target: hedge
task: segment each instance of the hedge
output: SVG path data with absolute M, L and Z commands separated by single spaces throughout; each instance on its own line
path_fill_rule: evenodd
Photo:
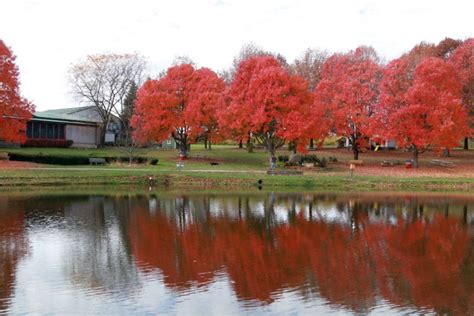
M 14 161 L 21 161 L 38 163 L 42 164 L 65 165 L 89 165 L 89 157 L 68 156 L 54 155 L 33 154 L 13 153 L 8 153 L 9 160 Z M 104 158 L 107 163 L 120 162 L 124 163 L 128 163 L 129 158 L 125 156 L 118 157 L 93 157 L 96 158 Z M 149 158 L 141 156 L 136 156 L 138 157 L 133 157 L 132 162 L 140 164 L 147 163 Z M 156 164 L 158 161 L 156 158 Z
M 86 157 L 69 156 L 47 155 L 37 154 L 39 155 L 31 155 L 19 153 L 9 153 L 9 157 L 10 161 L 22 161 L 39 163 L 44 164 L 67 165 L 88 165 L 90 160 Z
M 73 141 L 71 140 L 59 139 L 29 139 L 21 146 L 24 147 L 51 147 L 66 148 L 70 147 L 73 143 Z

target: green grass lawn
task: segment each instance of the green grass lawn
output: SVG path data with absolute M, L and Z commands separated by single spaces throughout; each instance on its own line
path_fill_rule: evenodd
M 211 173 L 203 171 L 169 171 L 157 169 L 126 169 L 93 167 L 88 169 L 81 168 L 43 169 L 30 170 L 26 169 L 12 170 L 1 170 L 0 175 L 0 187 L 24 186 L 103 185 L 138 184 L 148 186 L 220 187 L 257 187 L 260 179 L 264 188 L 273 187 L 277 188 L 298 187 L 315 190 L 329 190 L 333 191 L 350 190 L 428 190 L 432 191 L 447 190 L 465 191 L 474 189 L 474 178 L 433 178 L 429 177 L 409 178 L 400 178 L 361 176 L 355 176 L 351 179 L 348 175 L 331 175 L 322 173 L 317 175 L 285 176 L 273 176 L 255 172 L 235 173 L 227 172 Z
M 225 145 L 213 145 L 213 150 L 206 150 L 202 144 L 194 144 L 189 154 L 189 158 L 184 164 L 195 169 L 208 169 L 211 167 L 210 162 L 219 162 L 219 169 L 261 169 L 267 167 L 269 156 L 262 150 L 257 150 L 253 153 L 248 153 L 245 149 L 240 149 L 235 146 Z M 113 147 L 108 148 L 98 149 L 66 148 L 0 148 L 0 152 L 6 152 L 36 155 L 40 154 L 45 155 L 65 156 L 86 157 L 112 157 L 127 156 L 126 151 Z M 140 156 L 159 159 L 158 168 L 175 168 L 178 160 L 177 150 L 137 149 L 135 155 Z M 147 168 L 147 165 L 140 165 L 139 168 Z M 115 167 L 112 163 L 109 167 Z
M 136 155 L 159 159 L 158 165 L 141 164 L 133 165 L 114 163 L 103 166 L 71 166 L 43 165 L 38 169 L 10 169 L 0 170 L 0 186 L 48 185 L 53 186 L 65 185 L 130 184 L 150 185 L 149 177 L 152 177 L 152 185 L 162 185 L 230 187 L 243 186 L 241 187 L 257 186 L 257 180 L 262 180 L 265 187 L 298 187 L 314 189 L 347 190 L 396 189 L 439 190 L 450 189 L 474 190 L 474 177 L 458 177 L 442 178 L 438 177 L 396 178 L 385 176 L 370 176 L 356 175 L 352 180 L 349 176 L 346 162 L 351 159 L 351 152 L 347 150 L 318 150 L 310 153 L 323 157 L 336 156 L 340 163 L 329 164 L 328 168 L 319 170 L 311 175 L 293 176 L 272 176 L 264 174 L 269 164 L 269 154 L 260 148 L 253 153 L 230 145 L 214 145 L 212 150 L 206 150 L 201 144 L 193 145 L 188 160 L 184 161 L 185 168 L 180 171 L 175 168 L 178 156 L 176 150 L 160 150 L 140 149 Z M 1 148 L 0 152 L 18 153 L 84 157 L 114 157 L 127 155 L 124 151 L 116 148 L 94 149 L 30 148 Z M 377 164 L 387 158 L 402 159 L 409 157 L 408 153 L 363 153 L 360 158 L 369 163 Z M 422 157 L 422 164 L 428 165 L 428 157 Z M 219 162 L 219 166 L 211 166 L 209 162 Z M 288 150 L 281 150 L 278 154 L 288 154 Z

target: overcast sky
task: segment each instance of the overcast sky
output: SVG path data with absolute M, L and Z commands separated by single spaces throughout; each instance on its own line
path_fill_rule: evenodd
M 446 37 L 463 39 L 474 36 L 474 0 L 425 1 L 411 0 L 373 0 L 327 0 L 323 1 L 309 0 L 202 0 L 176 1 L 140 0 L 129 1 L 123 0 L 0 0 L 0 37 L 14 52 L 20 72 L 22 94 L 34 102 L 38 110 L 75 106 L 79 105 L 71 96 L 67 80 L 67 72 L 71 64 L 89 54 L 112 52 L 116 53 L 135 52 L 142 54 L 150 61 L 150 74 L 154 75 L 170 66 L 176 56 L 187 55 L 199 65 L 209 67 L 217 71 L 228 67 L 243 44 L 253 42 L 266 50 L 282 53 L 290 63 L 308 47 L 322 48 L 333 52 L 352 49 L 363 44 L 373 46 L 387 61 L 406 51 L 420 41 L 438 42 Z

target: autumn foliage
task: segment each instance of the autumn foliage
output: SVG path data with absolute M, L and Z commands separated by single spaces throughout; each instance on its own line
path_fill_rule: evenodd
M 440 313 L 452 311 L 468 313 L 473 311 L 474 305 L 464 305 L 465 300 L 474 295 L 469 283 L 469 276 L 461 275 L 468 259 L 469 235 L 459 220 L 436 215 L 429 220 L 394 214 L 393 219 L 396 224 L 377 220 L 368 214 L 369 205 L 355 201 L 352 206 L 348 204 L 350 224 L 332 222 L 320 214 L 314 219 L 309 218 L 301 211 L 295 212 L 286 222 L 273 221 L 274 209 L 271 204 L 265 203 L 263 216 L 247 210 L 243 219 L 228 215 L 209 215 L 199 218 L 195 214 L 182 210 L 176 210 L 175 217 L 171 211 L 158 210 L 157 214 L 150 215 L 147 210 L 135 210 L 132 215 L 129 230 L 132 250 L 140 270 L 147 271 L 157 268 L 161 270 L 166 285 L 177 290 L 184 291 L 194 286 L 205 287 L 212 283 L 218 273 L 226 272 L 238 298 L 250 301 L 257 300 L 265 304 L 272 303 L 284 289 L 302 289 L 309 284 L 317 288 L 318 295 L 330 303 L 360 313 L 368 313 L 377 303 L 378 296 L 397 306 L 411 305 Z M 452 290 L 460 294 L 452 296 Z M 305 291 L 297 291 L 304 296 Z
M 301 77 L 290 75 L 277 59 L 271 56 L 253 56 L 241 62 L 227 94 L 230 103 L 220 117 L 221 124 L 227 128 L 230 135 L 235 135 L 239 138 L 245 138 L 251 135 L 268 150 L 271 156 L 275 156 L 275 151 L 287 141 L 295 141 L 303 150 L 310 136 L 310 130 L 312 125 L 311 112 L 312 94 L 308 91 L 307 84 Z
M 382 69 L 370 53 L 373 49 L 361 47 L 346 54 L 336 54 L 330 57 L 324 64 L 321 79 L 316 89 L 315 106 L 319 113 L 322 113 L 327 120 L 329 128 L 327 132 L 331 131 L 339 135 L 347 137 L 351 141 L 354 159 L 358 159 L 359 153 L 368 146 L 368 140 L 374 133 L 374 115 L 379 93 L 378 88 L 382 73 Z
M 159 142 L 174 137 L 181 151 L 186 156 L 190 143 L 203 140 L 216 142 L 226 138 L 241 142 L 254 140 L 265 148 L 273 158 L 277 149 L 286 144 L 295 144 L 298 150 L 304 152 L 313 139 L 323 140 L 328 135 L 342 136 L 348 139 L 355 159 L 375 141 L 395 140 L 398 147 L 410 149 L 413 153 L 414 164 L 417 168 L 419 154 L 427 150 L 449 150 L 458 145 L 461 138 L 472 134 L 473 92 L 473 39 L 463 41 L 446 38 L 436 45 L 422 42 L 400 57 L 384 65 L 373 48 L 362 46 L 352 51 L 334 54 L 328 58 L 324 51 L 310 50 L 291 67 L 273 54 L 260 51 L 241 58 L 226 83 L 208 68 L 195 69 L 191 64 L 183 64 L 169 68 L 166 74 L 160 80 L 149 80 L 139 89 L 136 109 L 132 121 L 135 127 L 135 138 L 142 142 L 155 141 Z
M 31 118 L 34 107 L 30 102 L 21 96 L 19 90 L 18 69 L 15 63 L 15 57 L 7 46 L 0 39 L 0 140 L 8 142 L 16 142 L 23 143 L 26 139 L 26 122 Z
M 183 155 L 187 154 L 189 145 L 204 135 L 211 140 L 217 139 L 219 135 L 216 114 L 223 105 L 224 99 L 223 94 L 226 84 L 214 72 L 207 68 L 195 69 L 191 64 L 183 64 L 169 68 L 165 76 L 158 80 L 148 80 L 138 91 L 132 123 L 135 129 L 134 135 L 140 142 L 154 141 L 161 142 L 171 137 L 175 139 Z
M 385 136 L 396 139 L 399 145 L 411 148 L 414 154 L 415 167 L 418 165 L 418 154 L 428 149 L 449 149 L 458 145 L 460 140 L 468 131 L 465 108 L 462 107 L 461 92 L 461 82 L 455 69 L 451 64 L 435 57 L 428 57 L 421 60 L 413 70 L 409 56 L 390 62 L 386 69 L 381 86 L 380 109 L 381 120 L 385 122 Z
M 471 127 L 470 136 L 474 131 L 474 62 L 474 39 L 471 38 L 464 41 L 452 54 L 449 61 L 454 67 L 461 80 L 462 86 L 462 102 L 469 116 L 468 119 Z

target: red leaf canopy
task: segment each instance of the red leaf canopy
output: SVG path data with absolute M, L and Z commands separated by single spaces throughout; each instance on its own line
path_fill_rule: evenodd
M 371 56 L 367 54 L 368 48 L 358 48 L 357 50 L 344 54 L 336 54 L 330 57 L 323 66 L 322 79 L 317 86 L 315 104 L 319 111 L 326 114 L 332 131 L 339 135 L 343 135 L 351 139 L 353 143 L 353 149 L 358 150 L 362 147 L 365 140 L 372 135 L 374 127 L 374 117 L 379 94 L 378 85 L 381 78 L 381 68 Z
M 464 106 L 468 112 L 470 125 L 474 128 L 474 39 L 471 38 L 464 41 L 464 43 L 455 50 L 449 61 L 455 68 L 460 77 L 462 84 L 462 100 Z M 473 135 L 474 129 L 471 128 L 470 135 Z
M 240 64 L 237 72 L 228 92 L 230 103 L 225 112 L 221 114 L 221 123 L 227 127 L 229 132 L 244 138 L 251 133 L 272 152 L 284 143 L 284 140 L 295 141 L 302 146 L 312 136 L 308 134 L 311 125 L 310 120 L 312 96 L 307 88 L 307 84 L 300 76 L 291 76 L 279 62 L 273 56 L 255 56 L 247 59 Z
M 192 142 L 204 133 L 213 138 L 217 136 L 217 124 L 216 113 L 224 104 L 224 97 L 225 83 L 212 70 L 205 68 L 195 70 L 191 64 L 183 64 L 169 68 L 166 75 L 158 80 L 149 80 L 138 90 L 135 110 L 132 120 L 132 124 L 136 130 L 134 136 L 137 140 L 144 142 L 152 140 L 161 141 L 168 139 L 171 135 L 176 138 L 180 135 L 185 135 L 186 140 Z
M 15 57 L 1 39 L 0 42 L 0 140 L 11 142 L 24 142 L 26 139 L 26 122 L 31 118 L 34 107 L 29 101 L 21 97 L 19 91 L 18 70 L 15 64 Z
M 387 134 L 391 137 L 395 138 L 400 145 L 410 145 L 422 149 L 429 146 L 440 149 L 452 147 L 458 145 L 459 141 L 467 132 L 466 111 L 462 106 L 461 97 L 461 83 L 454 67 L 440 58 L 431 57 L 423 59 L 416 67 L 412 75 L 408 72 L 409 62 L 405 59 L 396 60 L 388 65 L 382 87 L 381 104 L 386 115 L 388 129 Z

